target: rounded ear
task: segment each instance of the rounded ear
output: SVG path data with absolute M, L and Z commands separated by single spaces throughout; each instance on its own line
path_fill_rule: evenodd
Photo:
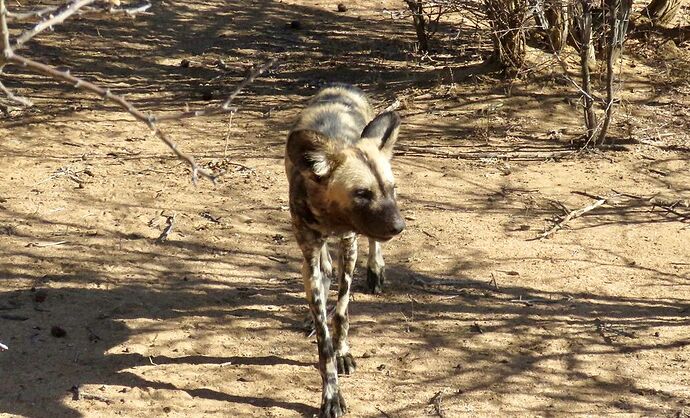
M 361 135 L 361 139 L 367 139 L 372 140 L 377 143 L 380 150 L 390 159 L 393 154 L 393 148 L 398 136 L 401 120 L 399 115 L 395 112 L 384 112 L 372 120 L 364 129 Z
M 332 149 L 332 141 L 317 132 L 310 130 L 300 130 L 291 132 L 288 138 L 286 149 L 286 155 L 298 170 L 303 171 L 307 171 L 319 177 L 323 177 L 329 174 L 333 165 L 331 157 Z

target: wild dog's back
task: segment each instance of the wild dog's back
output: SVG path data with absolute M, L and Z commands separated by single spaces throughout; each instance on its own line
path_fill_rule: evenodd
M 369 104 L 363 91 L 356 87 L 346 84 L 332 84 L 319 91 L 307 107 L 301 114 L 293 130 L 311 130 L 319 133 L 333 140 L 350 144 L 356 143 L 360 139 L 363 129 L 374 117 L 373 110 Z

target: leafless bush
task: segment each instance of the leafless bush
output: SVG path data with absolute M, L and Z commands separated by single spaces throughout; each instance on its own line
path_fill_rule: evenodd
M 528 4 L 526 0 L 484 0 L 484 4 L 491 29 L 491 35 L 494 46 L 494 59 L 510 74 L 515 73 L 521 69 L 525 63 L 526 43 L 525 30 L 528 17 Z
M 239 84 L 224 103 L 218 105 L 197 110 L 187 110 L 171 114 L 159 115 L 142 112 L 122 96 L 113 93 L 108 89 L 73 75 L 68 71 L 60 71 L 54 67 L 17 53 L 25 44 L 38 35 L 62 23 L 75 14 L 85 12 L 135 15 L 146 12 L 151 6 L 147 3 L 131 7 L 121 7 L 119 0 L 100 1 L 96 0 L 75 0 L 61 6 L 49 6 L 39 9 L 20 12 L 10 12 L 7 8 L 4 0 L 0 0 L 0 39 L 2 50 L 0 57 L 0 77 L 8 65 L 16 65 L 34 72 L 87 91 L 116 104 L 132 115 L 135 119 L 147 125 L 155 135 L 169 147 L 177 157 L 187 163 L 191 169 L 193 183 L 201 176 L 215 181 L 215 175 L 210 171 L 198 166 L 193 157 L 181 151 L 169 135 L 160 129 L 159 122 L 177 120 L 193 117 L 215 115 L 225 113 L 234 113 L 237 109 L 231 105 L 239 92 L 270 66 L 272 61 L 253 69 L 245 80 Z M 33 103 L 29 99 L 16 95 L 5 86 L 0 78 L 0 91 L 4 93 L 7 99 L 23 106 L 29 106 Z M 22 23 L 32 19 L 38 19 L 37 23 L 13 36 L 11 35 L 9 23 Z
M 411 16 L 418 41 L 418 47 L 419 51 L 425 53 L 429 52 L 429 42 L 434 36 L 438 30 L 441 17 L 453 13 L 458 12 L 464 2 L 457 0 L 404 0 L 408 8 L 408 14 L 402 17 Z
M 570 30 L 570 7 L 567 0 L 547 0 L 544 5 L 544 16 L 546 20 L 544 27 L 547 31 L 550 45 L 554 52 L 560 52 L 565 47 Z
M 632 4 L 632 0 L 604 0 L 602 7 L 602 27 L 600 39 L 593 39 L 593 10 L 595 6 L 591 0 L 579 0 L 574 9 L 574 15 L 579 31 L 581 44 L 580 49 L 584 118 L 586 129 L 585 146 L 600 146 L 604 144 L 607 138 L 607 133 L 615 106 L 618 102 L 614 88 L 616 78 L 615 69 L 615 63 L 622 55 L 624 41 L 626 37 Z M 597 99 L 592 87 L 590 72 L 593 67 L 592 62 L 591 46 L 594 41 L 603 46 L 606 66 L 605 98 Z M 603 116 L 600 120 L 595 113 L 595 105 L 598 101 L 603 107 Z

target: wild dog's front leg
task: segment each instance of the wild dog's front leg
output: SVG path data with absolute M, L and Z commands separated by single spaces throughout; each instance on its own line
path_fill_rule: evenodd
M 367 285 L 371 293 L 380 294 L 382 291 L 385 280 L 385 263 L 382 254 L 381 247 L 381 243 L 371 238 L 369 240 L 369 250 L 367 270 Z
M 321 247 L 326 244 L 321 240 L 313 242 L 300 244 L 305 258 L 302 271 L 306 295 L 310 310 L 313 316 L 318 348 L 319 360 L 319 369 L 321 374 L 323 387 L 320 414 L 320 418 L 336 418 L 344 415 L 346 406 L 338 385 L 337 369 L 332 341 L 328 330 L 326 304 L 326 297 L 322 280 L 322 275 L 320 264 Z
M 326 301 L 327 303 L 330 288 L 331 280 L 333 276 L 333 266 L 331 257 L 329 253 L 328 245 L 327 243 L 322 246 L 320 253 L 320 267 L 322 275 L 321 281 Z M 305 318 L 303 322 L 303 328 L 308 337 L 314 336 L 315 332 L 313 317 L 310 312 Z M 328 316 L 329 318 L 333 315 L 334 307 L 329 310 Z
M 332 261 L 331 257 L 329 253 L 328 245 L 326 242 L 322 247 L 320 253 L 320 267 L 322 274 L 322 281 L 325 294 L 327 299 L 330 288 L 331 280 L 333 277 L 333 270 Z
M 333 317 L 335 350 L 338 372 L 342 374 L 350 374 L 355 371 L 356 365 L 354 359 L 349 350 L 348 338 L 349 324 L 348 304 L 352 279 L 357 257 L 357 234 L 352 234 L 342 238 L 340 252 L 339 275 L 339 285 L 338 298 L 336 306 L 335 313 Z

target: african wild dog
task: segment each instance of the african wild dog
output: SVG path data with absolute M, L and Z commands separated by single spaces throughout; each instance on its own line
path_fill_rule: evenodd
M 362 91 L 352 85 L 337 84 L 325 88 L 318 93 L 302 113 L 288 137 L 285 162 L 290 186 L 290 208 L 295 236 L 304 256 L 302 272 L 307 299 L 314 322 L 319 352 L 319 368 L 322 378 L 323 388 L 320 418 L 331 418 L 343 415 L 346 407 L 338 385 L 338 373 L 351 374 L 356 366 L 348 345 L 349 318 L 348 307 L 350 288 L 357 255 L 357 234 L 368 236 L 370 247 L 367 276 L 368 288 L 375 293 L 379 293 L 384 279 L 384 266 L 380 242 L 390 240 L 404 229 L 405 223 L 397 207 L 395 185 L 390 163 L 400 124 L 400 117 L 395 112 L 385 112 L 374 118 L 373 111 Z M 339 290 L 333 321 L 333 339 L 328 332 L 326 301 L 333 271 L 326 241 L 328 237 L 338 237 L 340 241 L 339 270 L 338 274 Z

